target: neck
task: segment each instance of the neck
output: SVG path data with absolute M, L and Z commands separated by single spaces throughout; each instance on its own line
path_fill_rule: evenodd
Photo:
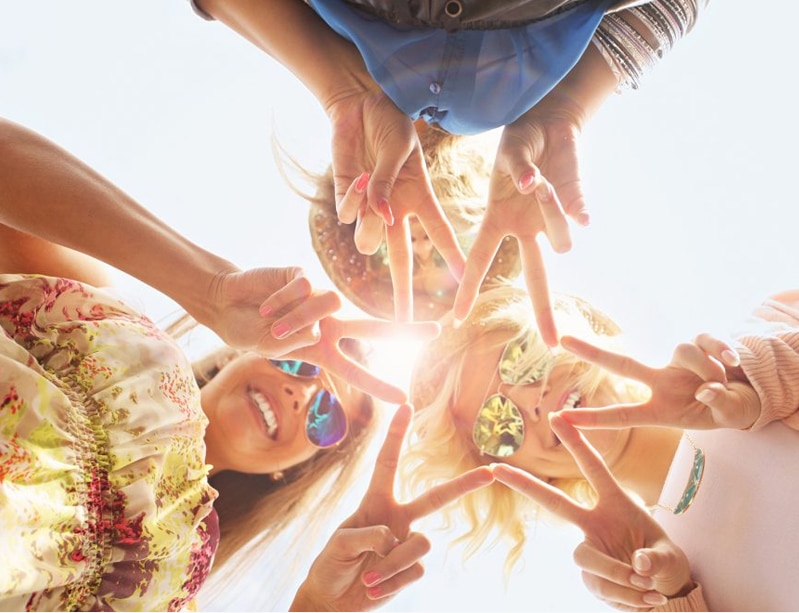
M 671 464 L 682 434 L 682 430 L 662 427 L 639 427 L 632 428 L 622 456 L 612 467 L 613 473 L 622 486 L 637 493 L 646 505 L 651 506 L 657 503 Z

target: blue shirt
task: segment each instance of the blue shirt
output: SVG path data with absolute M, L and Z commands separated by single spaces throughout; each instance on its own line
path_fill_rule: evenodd
M 370 74 L 397 106 L 413 119 L 422 118 L 454 134 L 475 134 L 512 123 L 541 99 L 568 73 L 586 49 L 603 16 L 615 0 L 596 0 L 584 2 L 548 18 L 523 26 L 491 30 L 462 30 L 450 32 L 442 28 L 397 26 L 339 0 L 309 0 L 312 7 L 329 26 L 359 49 Z

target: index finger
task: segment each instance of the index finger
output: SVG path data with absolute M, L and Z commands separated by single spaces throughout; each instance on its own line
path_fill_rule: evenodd
M 401 404 L 395 413 L 390 424 L 383 444 L 376 458 L 375 466 L 365 499 L 372 495 L 393 497 L 394 483 L 403 441 L 411 421 L 413 410 L 409 404 Z
M 530 241 L 519 241 L 520 252 L 525 279 L 528 290 L 534 309 L 537 325 L 542 338 L 548 347 L 553 347 L 557 345 L 557 332 L 554 320 L 544 262 L 537 242 L 534 239 Z
M 413 320 L 413 274 L 411 262 L 410 228 L 407 218 L 402 218 L 400 222 L 386 228 L 386 239 L 387 253 L 393 289 L 394 305 L 394 316 L 396 320 L 405 322 Z
M 656 370 L 645 365 L 630 357 L 602 349 L 591 344 L 571 336 L 563 336 L 560 341 L 562 347 L 586 361 L 597 365 L 611 372 L 623 377 L 637 380 L 643 383 L 648 384 L 654 380 L 656 375 Z
M 433 245 L 446 263 L 454 278 L 460 281 L 463 277 L 466 259 L 459 243 L 454 229 L 434 199 L 429 207 L 419 207 L 416 214 L 418 220 Z
M 490 468 L 483 466 L 466 472 L 444 483 L 431 488 L 406 505 L 411 522 L 428 515 L 442 508 L 451 502 L 471 492 L 486 486 L 494 481 L 493 473 Z
M 487 224 L 485 218 L 479 229 L 466 259 L 465 269 L 462 276 L 460 285 L 457 291 L 453 305 L 453 314 L 455 318 L 462 321 L 466 319 L 471 311 L 477 298 L 480 288 L 503 239 L 504 235 L 499 228 L 492 224 Z
M 601 455 L 587 442 L 582 433 L 566 421 L 562 416 L 555 414 L 550 414 L 550 424 L 551 428 L 574 458 L 580 470 L 600 497 L 620 491 L 620 487 L 610 472 Z
M 654 413 L 645 403 L 623 405 L 610 405 L 599 408 L 584 407 L 572 409 L 564 409 L 559 414 L 571 424 L 579 428 L 592 429 L 621 429 L 644 426 L 659 426 L 668 425 L 662 423 Z
M 587 510 L 575 502 L 561 490 L 550 485 L 522 470 L 506 464 L 495 464 L 493 470 L 495 479 L 538 503 L 542 507 L 554 515 L 563 519 L 583 529 L 588 520 Z
M 407 401 L 407 393 L 402 389 L 385 381 L 351 358 L 338 349 L 331 355 L 325 356 L 315 361 L 311 359 L 307 360 L 322 367 L 328 372 L 336 376 L 362 391 L 372 396 L 393 404 L 398 404 Z M 307 349 L 312 351 L 312 346 Z

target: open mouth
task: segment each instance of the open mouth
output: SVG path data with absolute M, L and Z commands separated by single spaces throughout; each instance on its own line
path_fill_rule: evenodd
M 262 416 L 266 427 L 267 433 L 270 439 L 276 440 L 278 431 L 278 422 L 277 417 L 268 398 L 259 391 L 250 389 L 247 393 L 250 398 L 258 409 Z

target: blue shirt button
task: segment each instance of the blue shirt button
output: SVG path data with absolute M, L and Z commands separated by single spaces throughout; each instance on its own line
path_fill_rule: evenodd
M 436 83 L 435 81 L 430 83 L 429 88 L 430 92 L 435 95 L 436 95 L 440 94 L 441 90 L 441 86 L 437 81 Z

